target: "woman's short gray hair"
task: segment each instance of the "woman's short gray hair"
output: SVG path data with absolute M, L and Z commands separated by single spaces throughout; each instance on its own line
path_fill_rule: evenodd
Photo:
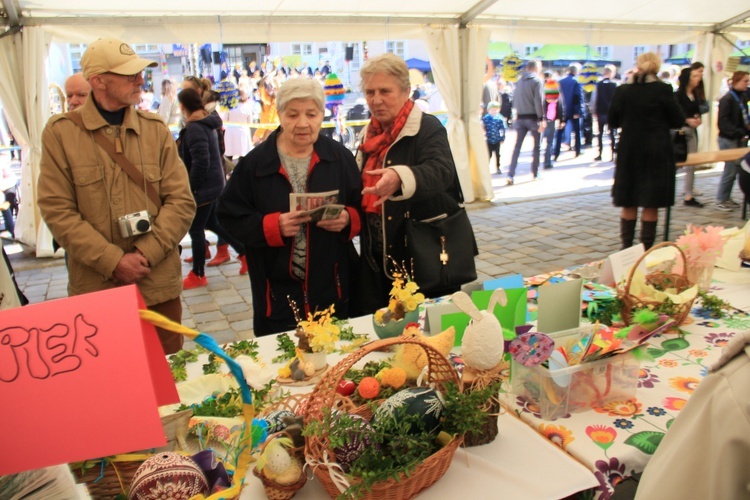
M 282 84 L 277 93 L 276 106 L 279 113 L 283 113 L 289 102 L 295 99 L 311 100 L 315 102 L 320 111 L 323 112 L 325 108 L 325 97 L 323 87 L 316 79 L 293 78 L 288 80 Z
M 395 77 L 401 89 L 405 92 L 409 92 L 411 88 L 408 68 L 404 60 L 392 53 L 388 53 L 371 58 L 364 64 L 360 71 L 360 75 L 363 89 L 370 77 L 382 73 Z

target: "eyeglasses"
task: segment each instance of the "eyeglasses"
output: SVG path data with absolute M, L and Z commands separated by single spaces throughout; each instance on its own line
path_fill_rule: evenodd
M 143 72 L 142 71 L 132 75 L 123 75 L 115 73 L 110 72 L 104 73 L 106 74 L 113 75 L 121 77 L 125 77 L 128 81 L 129 82 L 135 82 L 138 77 L 142 77 L 143 76 Z

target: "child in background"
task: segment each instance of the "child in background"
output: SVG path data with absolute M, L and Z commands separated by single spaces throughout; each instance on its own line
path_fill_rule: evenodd
M 497 174 L 501 174 L 500 163 L 500 147 L 505 139 L 506 129 L 505 120 L 500 114 L 500 103 L 496 101 L 490 101 L 487 105 L 487 114 L 481 119 L 484 127 L 490 158 L 491 161 L 493 152 L 496 157 L 496 166 Z

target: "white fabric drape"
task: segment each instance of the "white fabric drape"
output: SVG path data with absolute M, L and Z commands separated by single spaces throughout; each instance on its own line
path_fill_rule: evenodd
M 465 201 L 470 202 L 474 201 L 476 197 L 474 191 L 471 175 L 465 125 L 461 118 L 461 69 L 458 27 L 426 27 L 423 32 L 425 41 L 429 54 L 430 62 L 436 85 L 444 101 L 448 115 L 446 127 L 449 142 Z
M 704 74 L 704 86 L 707 99 L 710 105 L 708 116 L 703 118 L 703 123 L 699 130 L 699 151 L 708 151 L 718 149 L 717 141 L 718 131 L 717 121 L 718 117 L 718 106 L 716 102 L 722 87 L 722 80 L 725 75 L 725 70 L 729 55 L 734 47 L 722 37 L 709 33 L 703 33 L 696 40 L 693 62 L 699 61 L 705 65 Z
M 469 159 L 475 199 L 490 201 L 494 196 L 490 174 L 488 169 L 489 155 L 481 122 L 481 116 L 480 107 L 486 60 L 486 56 L 491 30 L 472 27 L 465 30 L 466 50 L 465 56 L 467 77 L 464 83 L 464 104 L 463 115 L 468 122 L 468 133 Z
M 0 39 L 0 99 L 6 112 L 13 135 L 22 150 L 21 154 L 22 162 L 20 195 L 21 202 L 16 230 L 16 237 L 28 245 L 36 248 L 37 257 L 53 256 L 52 238 L 42 220 L 37 205 L 36 183 L 38 178 L 41 155 L 41 135 L 50 113 L 50 108 L 46 69 L 51 36 L 45 34 L 43 28 L 27 27 L 21 32 Z

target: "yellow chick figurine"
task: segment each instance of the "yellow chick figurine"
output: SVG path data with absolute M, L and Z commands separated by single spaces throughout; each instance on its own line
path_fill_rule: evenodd
M 427 353 L 419 346 L 412 344 L 397 345 L 394 361 L 391 366 L 402 368 L 406 373 L 408 380 L 416 380 L 428 362 Z M 429 337 L 423 335 L 417 323 L 407 325 L 401 337 L 413 338 L 431 346 L 445 356 L 447 356 L 453 346 L 455 337 L 455 328 L 451 327 L 439 334 Z

